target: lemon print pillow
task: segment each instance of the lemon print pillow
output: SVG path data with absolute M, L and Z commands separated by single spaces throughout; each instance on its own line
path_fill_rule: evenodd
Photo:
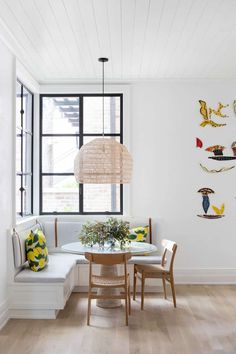
M 149 232 L 149 227 L 147 226 L 143 226 L 145 227 L 139 226 L 141 227 L 137 227 L 130 230 L 130 233 L 128 237 L 130 241 L 141 242 L 145 242 L 147 241 L 147 237 Z
M 35 231 L 31 231 L 25 242 L 26 252 L 27 258 L 29 265 L 30 269 L 36 272 L 37 272 L 45 268 L 48 262 L 48 250 L 46 244 L 46 239 L 41 229 L 36 229 Z

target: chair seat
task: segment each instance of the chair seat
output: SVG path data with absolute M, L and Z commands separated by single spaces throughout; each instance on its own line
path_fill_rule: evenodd
M 92 286 L 96 287 L 97 286 L 112 287 L 116 287 L 121 286 L 122 288 L 125 284 L 125 276 L 108 277 L 106 276 L 97 276 L 93 275 L 92 278 Z
M 167 274 L 170 272 L 161 265 L 152 265 L 138 264 L 136 265 L 135 266 L 137 272 L 141 272 L 150 273 L 154 275 L 155 273 L 160 274 L 166 273 Z

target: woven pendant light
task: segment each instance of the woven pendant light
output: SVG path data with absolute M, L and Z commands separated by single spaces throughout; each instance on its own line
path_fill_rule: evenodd
M 104 62 L 108 62 L 108 58 L 99 58 L 98 60 L 103 63 L 103 136 L 100 138 L 96 138 L 90 142 L 82 146 L 75 158 L 74 165 L 74 173 L 77 183 L 100 184 L 119 184 L 130 183 L 132 176 L 132 158 L 126 147 L 118 142 L 113 138 L 104 137 Z

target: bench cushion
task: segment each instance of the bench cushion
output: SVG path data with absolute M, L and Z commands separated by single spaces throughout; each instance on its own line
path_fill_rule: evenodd
M 36 229 L 35 231 L 31 231 L 29 235 L 25 241 L 25 246 L 27 258 L 29 265 L 30 269 L 34 271 L 40 271 L 46 267 L 48 263 L 48 251 L 46 243 L 46 239 L 41 229 Z
M 128 237 L 131 241 L 140 242 L 146 242 L 149 232 L 149 227 L 148 225 L 144 227 L 142 226 L 136 227 L 132 229 L 130 229 L 130 235 L 129 233 Z
M 26 238 L 28 237 L 31 231 L 35 231 L 37 228 L 41 228 L 41 225 L 37 223 L 38 224 L 34 224 L 32 227 L 16 232 L 13 233 L 12 238 L 14 254 L 14 264 L 16 268 L 18 268 L 24 265 L 27 260 L 26 256 L 25 243 Z
M 73 255 L 57 254 L 50 254 L 49 257 L 49 261 L 48 266 L 39 272 L 34 272 L 27 266 L 20 271 L 15 277 L 15 282 L 38 283 L 53 283 L 64 282 L 69 274 L 71 270 L 74 266 L 76 262 L 76 257 L 73 257 Z
M 162 257 L 158 255 L 149 255 L 143 256 L 139 255 L 137 256 L 132 256 L 132 258 L 127 262 L 130 264 L 161 264 L 161 261 Z

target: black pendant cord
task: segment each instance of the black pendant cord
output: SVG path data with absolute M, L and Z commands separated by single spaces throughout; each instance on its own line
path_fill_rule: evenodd
M 102 78 L 103 76 L 102 83 L 103 99 L 103 104 L 102 102 L 103 107 L 102 108 L 103 124 L 103 139 L 104 137 L 104 60 L 102 63 Z
M 104 137 L 104 124 L 105 126 L 104 121 L 105 117 L 103 116 L 105 115 L 104 102 L 105 96 L 104 98 L 105 90 L 104 73 L 104 63 L 107 62 L 108 62 L 108 58 L 102 57 L 97 60 L 100 62 L 102 62 L 102 93 L 103 97 L 102 108 L 103 124 L 103 130 L 102 128 L 103 132 L 103 139 Z

